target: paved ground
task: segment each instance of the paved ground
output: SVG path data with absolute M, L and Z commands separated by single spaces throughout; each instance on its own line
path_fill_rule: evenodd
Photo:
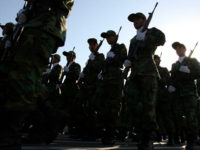
M 72 140 L 70 139 L 66 136 L 58 136 L 58 137 L 54 142 L 49 145 L 24 145 L 22 149 L 23 150 L 136 150 L 136 143 L 130 142 L 126 143 L 122 143 L 118 142 L 113 146 L 109 147 L 110 146 L 102 146 L 102 145 L 100 141 L 93 142 L 76 140 Z M 164 144 L 166 143 L 154 143 L 155 147 L 155 150 L 184 150 L 185 146 L 185 145 L 180 146 L 168 147 Z M 200 147 L 196 147 L 196 150 L 200 150 Z

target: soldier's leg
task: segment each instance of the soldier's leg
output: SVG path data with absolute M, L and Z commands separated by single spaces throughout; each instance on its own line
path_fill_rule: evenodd
M 140 78 L 141 86 L 141 92 L 140 99 L 142 102 L 143 107 L 141 121 L 142 134 L 140 147 L 142 149 L 152 149 L 152 132 L 156 130 L 157 130 L 156 115 L 156 105 L 157 87 L 157 81 L 156 77 L 150 76 L 143 76 Z
M 25 29 L 22 35 L 18 45 L 14 52 L 14 56 L 12 60 L 8 62 L 6 62 L 0 66 L 0 72 L 2 80 L 0 84 L 0 93 L 1 105 L 6 111 L 11 112 L 15 111 L 20 113 L 21 111 L 25 113 L 34 109 L 35 104 L 35 100 L 38 95 L 37 94 L 38 81 L 40 80 L 40 76 L 43 70 L 47 64 L 49 56 L 56 46 L 56 40 L 52 37 L 48 35 L 37 30 L 31 29 Z M 15 140 L 13 137 L 16 133 L 12 136 L 7 133 L 7 137 L 10 141 Z M 25 117 L 22 115 L 16 115 L 20 118 L 19 121 Z M 8 120 L 2 123 L 5 125 L 10 124 Z M 14 112 L 11 116 L 15 119 L 15 114 L 19 114 Z M 4 132 L 10 132 L 9 129 Z M 15 122 L 13 125 L 15 126 Z
M 187 96 L 182 99 L 184 103 L 184 110 L 186 118 L 186 123 L 187 127 L 186 125 L 187 130 L 186 132 L 187 140 L 187 150 L 192 150 L 192 148 L 197 137 L 198 127 L 197 112 L 196 113 L 197 104 L 196 97 L 194 96 Z

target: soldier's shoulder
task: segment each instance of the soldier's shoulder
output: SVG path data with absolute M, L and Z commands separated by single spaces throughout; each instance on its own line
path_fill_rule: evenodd
M 186 57 L 187 62 L 190 63 L 195 64 L 199 64 L 199 62 L 196 58 L 192 58 Z
M 172 66 L 172 67 L 176 66 L 179 62 L 177 61 L 173 63 Z
M 166 41 L 165 35 L 161 30 L 154 27 L 149 29 L 148 30 L 146 34 L 146 39 L 151 39 L 151 41 L 153 41 L 156 45 L 157 46 L 164 45 L 164 44 Z
M 122 50 L 126 50 L 126 47 L 124 43 L 120 43 L 122 44 L 119 44 L 119 46 Z
M 75 62 L 74 61 L 74 65 L 73 63 L 74 67 L 79 68 L 81 68 L 81 65 L 79 63 Z
M 103 53 L 98 53 L 97 57 L 98 56 L 100 58 L 105 58 Z
M 165 67 L 160 67 L 160 70 L 163 72 L 168 72 L 168 69 Z

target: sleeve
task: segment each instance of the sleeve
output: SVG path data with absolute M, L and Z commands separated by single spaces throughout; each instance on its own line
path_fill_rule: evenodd
M 198 59 L 193 58 L 192 60 L 191 58 L 191 67 L 189 67 L 190 71 L 191 71 L 190 75 L 192 79 L 199 79 L 200 77 L 200 63 L 196 60 Z
M 156 28 L 150 28 L 152 29 L 148 29 L 147 34 L 146 32 L 145 42 L 147 45 L 151 45 L 156 47 L 159 46 L 163 46 L 166 41 L 165 36 L 165 34 L 160 30 Z
M 115 57 L 110 60 L 111 62 L 111 64 L 121 67 L 122 67 L 125 59 L 127 59 L 127 50 L 124 44 L 119 45 L 119 48 L 117 48 L 116 52 L 115 50 Z
M 70 68 L 69 72 L 68 72 L 66 77 L 68 81 L 70 81 L 75 82 L 77 79 L 78 81 L 78 79 L 81 69 L 80 65 L 76 63 L 73 67 Z
M 62 76 L 62 71 L 63 73 L 62 68 L 59 64 L 58 66 L 57 66 L 54 68 L 53 69 L 50 73 L 49 76 L 50 81 L 55 83 L 59 83 Z

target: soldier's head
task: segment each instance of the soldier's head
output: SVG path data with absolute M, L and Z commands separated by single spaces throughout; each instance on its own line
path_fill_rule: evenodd
M 145 23 L 146 21 L 146 17 L 143 13 L 137 12 L 139 13 L 134 13 L 129 15 L 128 18 L 129 21 L 132 22 L 133 22 L 134 27 L 137 29 L 141 28 Z
M 91 39 L 88 39 L 89 48 L 92 53 L 96 52 L 96 50 L 98 46 L 98 44 L 97 39 L 93 38 L 89 38 Z
M 63 55 L 66 56 L 67 61 L 70 62 L 75 60 L 76 58 L 76 53 L 73 51 L 65 52 L 67 51 L 65 51 L 64 50 Z
M 109 30 L 106 32 L 101 33 L 101 37 L 106 38 L 107 42 L 108 42 L 108 44 L 112 45 L 116 43 L 118 35 L 114 32 L 116 31 L 110 30 Z
M 155 62 L 158 67 L 160 63 L 160 61 L 161 61 L 159 56 L 158 55 L 154 55 L 154 62 Z
M 12 22 L 8 22 L 10 23 L 6 23 L 5 25 L 0 25 L 0 27 L 1 27 L 3 31 L 2 30 L 2 35 L 9 35 L 13 33 L 14 24 Z
M 53 57 L 52 64 L 59 63 L 61 59 L 60 55 L 56 54 L 54 54 Z
M 186 50 L 186 49 L 185 45 L 179 42 L 174 42 L 172 45 L 172 46 L 176 51 L 177 55 L 180 57 L 185 56 Z

